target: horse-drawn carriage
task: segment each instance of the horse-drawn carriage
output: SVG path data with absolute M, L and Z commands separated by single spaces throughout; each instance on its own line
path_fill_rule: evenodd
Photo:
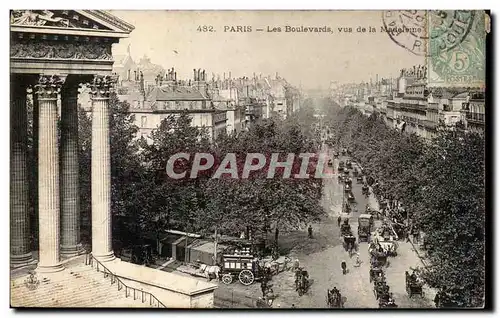
M 371 243 L 369 249 L 370 258 L 370 262 L 373 267 L 381 267 L 386 266 L 388 265 L 387 258 L 387 254 L 380 245 Z
M 364 181 L 364 179 L 362 174 L 360 172 L 358 175 L 357 173 L 356 180 L 358 184 L 365 182 Z
M 201 264 L 200 269 L 209 279 L 211 274 L 215 274 L 216 278 L 220 278 L 224 284 L 231 284 L 236 277 L 240 282 L 242 284 L 246 286 L 251 285 L 256 279 L 260 279 L 264 273 L 264 269 L 260 268 L 257 260 L 251 255 L 223 255 L 222 260 L 222 267 L 216 266 L 218 265 L 212 266 Z
M 309 276 L 307 271 L 300 267 L 296 269 L 295 274 L 295 283 L 296 291 L 298 292 L 299 296 L 301 296 L 306 293 L 309 287 Z
M 344 170 L 344 162 L 342 161 L 340 161 L 338 165 L 338 169 L 337 167 L 338 172 L 343 172 Z
M 345 148 L 342 149 L 342 154 L 343 156 L 347 155 L 347 149 Z
M 331 290 L 327 288 L 327 292 L 326 301 L 329 308 L 343 308 L 343 303 L 342 296 L 339 290 L 335 287 Z
M 352 188 L 352 179 L 350 177 L 346 176 L 344 176 L 344 180 L 345 184 Z
M 343 173 L 345 177 L 349 177 L 350 175 L 350 174 L 349 170 L 345 169 L 343 172 Z
M 385 274 L 382 267 L 375 267 L 371 266 L 369 274 L 370 274 L 370 282 L 374 281 L 376 283 L 385 280 Z
M 352 163 L 350 159 L 347 159 L 346 162 L 346 168 L 348 169 L 352 169 Z
M 351 190 L 349 190 L 347 194 L 347 200 L 350 202 L 354 202 L 355 200 L 355 198 Z
M 328 166 L 331 167 L 333 166 L 333 161 L 334 160 L 330 159 L 328 161 Z
M 387 292 L 379 297 L 379 308 L 396 308 L 398 307 L 394 300 L 392 296 L 392 293 Z
M 369 195 L 370 193 L 369 187 L 367 183 L 364 183 L 362 186 L 362 194 L 365 195 Z
M 415 273 L 415 272 L 410 275 L 407 270 L 405 273 L 406 281 L 406 290 L 410 298 L 414 295 L 419 295 L 423 297 L 423 282 L 420 281 Z
M 390 289 L 385 280 L 382 280 L 374 282 L 374 292 L 376 299 L 385 298 L 388 294 L 389 296 L 389 291 Z
M 334 158 L 336 158 L 336 160 L 339 156 L 339 154 L 336 150 L 333 154 Z
M 370 214 L 360 214 L 358 218 L 358 233 L 359 241 L 365 240 L 367 242 L 369 241 L 372 229 L 374 223 L 373 218 Z

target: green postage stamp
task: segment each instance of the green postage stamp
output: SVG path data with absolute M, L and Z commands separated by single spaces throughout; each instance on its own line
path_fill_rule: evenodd
M 416 55 L 425 57 L 427 68 L 426 78 L 429 87 L 466 87 L 483 88 L 485 82 L 486 44 L 486 35 L 489 30 L 489 16 L 482 10 L 397 10 L 395 11 L 384 11 L 383 16 L 383 27 L 393 41 L 399 46 Z
M 484 11 L 476 10 L 452 10 L 448 11 L 428 11 L 428 52 L 427 56 L 428 86 L 465 87 L 484 87 L 485 80 L 486 46 L 486 25 L 489 21 L 487 16 Z

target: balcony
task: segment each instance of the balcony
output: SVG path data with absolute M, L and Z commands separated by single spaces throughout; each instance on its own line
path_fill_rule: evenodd
M 479 113 L 466 112 L 466 118 L 468 122 L 479 124 L 483 124 L 484 126 L 485 118 L 485 114 Z

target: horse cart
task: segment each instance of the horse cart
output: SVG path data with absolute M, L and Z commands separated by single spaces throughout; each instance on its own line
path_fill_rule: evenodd
M 406 290 L 410 298 L 414 295 L 419 295 L 423 298 L 423 283 L 419 281 L 416 275 L 414 274 L 410 275 L 407 270 L 405 273 L 406 281 Z
M 331 290 L 327 289 L 327 292 L 326 301 L 329 308 L 343 308 L 343 303 L 342 296 L 339 290 L 335 288 Z
M 362 186 L 362 194 L 365 195 L 369 195 L 370 193 L 369 187 L 365 182 Z
M 374 292 L 376 299 L 384 298 L 388 296 L 389 295 L 389 291 L 390 289 L 385 280 L 380 280 L 382 281 L 375 282 L 374 285 Z
M 337 167 L 338 172 L 343 172 L 344 168 L 344 162 L 342 161 L 340 161 L 338 165 L 338 169 Z
M 380 267 L 375 267 L 371 266 L 369 274 L 370 274 L 370 282 L 374 281 L 376 283 L 385 280 L 385 275 L 383 269 Z
M 387 254 L 384 251 L 380 246 L 376 247 L 370 246 L 369 251 L 369 253 L 371 257 L 370 262 L 373 267 L 379 267 L 388 266 L 387 258 Z
M 347 159 L 346 162 L 346 168 L 348 169 L 352 169 L 352 163 L 350 159 Z
M 351 185 L 347 184 L 345 184 L 344 191 L 345 193 L 349 193 L 351 191 L 352 187 Z M 343 178 L 344 182 L 345 182 L 346 177 Z
M 349 191 L 347 194 L 347 200 L 350 202 L 354 202 L 355 200 L 355 198 L 352 192 L 353 191 Z
M 299 296 L 301 296 L 306 293 L 309 287 L 309 275 L 307 271 L 300 267 L 296 269 L 295 274 L 295 283 L 296 291 L 298 292 Z
M 358 184 L 363 183 L 364 179 L 362 174 L 360 173 L 361 174 L 357 174 L 356 179 L 356 180 Z
M 367 242 L 369 241 L 372 229 L 374 223 L 373 218 L 370 214 L 360 214 L 358 218 L 358 235 L 360 243 L 363 240 Z
M 256 278 L 261 278 L 261 273 L 259 273 L 259 268 L 258 263 L 254 260 L 254 256 L 250 255 L 223 255 L 223 262 L 221 270 L 221 279 L 223 283 L 228 285 L 232 283 L 236 276 L 242 285 L 248 286 L 252 284 Z

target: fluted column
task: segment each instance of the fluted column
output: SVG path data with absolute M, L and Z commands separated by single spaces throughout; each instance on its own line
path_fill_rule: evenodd
M 80 239 L 80 206 L 79 183 L 78 141 L 78 110 L 77 106 L 78 92 L 78 87 L 67 83 L 61 93 L 61 103 L 62 107 L 61 114 L 61 194 L 61 256 L 66 257 L 76 256 L 83 251 Z
M 39 261 L 37 271 L 42 272 L 53 272 L 65 269 L 60 263 L 59 241 L 60 243 L 60 212 L 59 189 L 59 160 L 58 153 L 57 120 L 58 116 L 57 109 L 57 97 L 64 80 L 57 76 L 47 76 L 41 75 L 38 84 L 36 86 L 38 98 L 39 110 L 39 141 L 38 145 L 39 167 L 39 177 L 38 181 L 39 193 Z
M 108 76 L 95 76 L 93 81 L 90 85 L 91 89 L 92 109 L 92 137 L 91 168 L 91 185 L 92 207 L 92 254 L 101 261 L 112 261 L 115 257 L 112 248 L 112 230 L 111 199 L 110 139 L 109 126 L 109 95 L 114 80 Z
M 11 126 L 10 138 L 11 136 L 10 177 L 10 212 L 11 252 L 11 267 L 18 267 L 33 263 L 30 240 L 30 224 L 29 201 L 28 193 L 29 187 L 29 182 L 27 166 L 27 84 L 16 80 L 11 81 L 11 100 L 10 104 Z

